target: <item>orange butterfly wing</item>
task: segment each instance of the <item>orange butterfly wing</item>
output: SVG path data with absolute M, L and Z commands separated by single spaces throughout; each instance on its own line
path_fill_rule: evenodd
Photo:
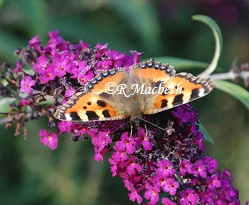
M 106 91 L 106 85 L 110 82 L 114 83 L 118 85 L 121 81 L 127 74 L 125 69 L 113 69 L 108 71 L 101 71 L 99 75 L 98 75 L 88 82 L 84 87 L 85 92 L 80 92 L 75 94 L 65 105 L 58 107 L 54 115 L 57 119 L 69 121 L 81 121 L 85 122 L 95 120 L 102 121 L 123 119 L 129 116 L 117 106 L 115 106 L 115 102 L 113 102 L 112 95 Z
M 157 84 L 161 82 L 167 82 L 171 77 L 175 75 L 175 69 L 171 66 L 165 63 L 163 63 L 157 62 L 152 59 L 146 62 L 142 62 L 134 65 L 130 67 L 130 74 L 133 76 L 137 77 L 137 80 L 138 78 L 140 82 L 149 81 L 150 81 L 151 84 Z
M 205 79 L 193 76 L 192 74 L 188 73 L 179 73 L 174 76 L 170 79 L 168 80 L 164 86 L 165 89 L 163 93 L 158 95 L 154 98 L 150 108 L 146 110 L 147 111 L 143 114 L 152 114 L 166 110 L 192 101 L 202 97 L 206 95 L 212 91 L 214 87 L 214 85 L 211 81 L 210 79 Z

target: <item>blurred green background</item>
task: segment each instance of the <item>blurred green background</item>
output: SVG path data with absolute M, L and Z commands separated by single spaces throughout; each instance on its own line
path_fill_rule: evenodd
M 237 59 L 239 63 L 249 62 L 249 1 L 244 0 L 236 1 L 214 0 L 165 1 L 119 0 L 77 0 L 73 1 L 51 0 L 0 0 L 0 62 L 9 61 L 13 67 L 17 59 L 13 54 L 16 47 L 25 47 L 29 39 L 37 35 L 46 43 L 48 31 L 57 29 L 63 38 L 76 44 L 81 39 L 93 46 L 97 43 L 108 43 L 110 48 L 123 52 L 129 52 L 129 50 L 136 50 L 145 52 L 144 58 L 163 56 L 171 56 L 200 61 L 210 63 L 214 52 L 214 41 L 212 33 L 206 25 L 191 20 L 191 15 L 202 14 L 212 17 L 220 26 L 224 39 L 224 48 L 219 65 L 222 68 L 215 73 L 226 72 L 230 69 L 233 60 Z M 128 200 L 127 191 L 119 177 L 112 178 L 107 159 L 104 164 L 95 162 L 93 158 L 94 152 L 90 141 L 72 142 L 70 136 L 64 135 L 59 137 L 59 145 L 57 150 L 51 151 L 39 142 L 39 130 L 47 127 L 47 119 L 41 119 L 27 124 L 29 136 L 28 140 L 23 140 L 22 136 L 14 137 L 14 128 L 7 130 L 1 125 L 0 130 L 0 204 L 13 205 L 45 204 L 50 205 L 81 205 L 122 205 L 135 204 Z M 206 153 L 219 161 L 219 169 L 226 168 L 230 169 L 234 179 L 234 187 L 239 188 L 242 204 L 249 199 L 249 111 L 239 102 L 232 97 L 215 89 L 210 95 L 191 104 L 198 110 L 200 119 L 215 141 L 215 145 L 206 142 Z M 202 70 L 190 70 L 197 75 Z

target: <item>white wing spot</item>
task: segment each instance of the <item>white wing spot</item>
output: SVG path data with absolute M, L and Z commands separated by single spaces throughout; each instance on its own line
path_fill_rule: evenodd
M 67 121 L 72 121 L 72 116 L 71 118 L 70 114 L 65 114 L 65 117 Z
M 205 89 L 203 88 L 199 90 L 199 94 L 198 95 L 199 97 L 203 97 L 205 94 L 204 95 Z

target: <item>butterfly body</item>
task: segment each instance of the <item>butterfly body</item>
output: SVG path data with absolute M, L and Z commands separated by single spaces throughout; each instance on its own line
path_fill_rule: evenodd
M 95 121 L 120 120 L 130 117 L 130 121 L 137 122 L 144 114 L 154 114 L 191 101 L 195 100 L 208 94 L 214 87 L 213 83 L 208 79 L 203 79 L 188 73 L 183 73 L 175 74 L 175 69 L 171 66 L 167 64 L 157 62 L 151 59 L 150 61 L 138 63 L 130 66 L 128 70 L 124 68 L 117 68 L 106 71 L 102 71 L 84 86 L 84 91 L 77 93 L 64 105 L 58 107 L 54 115 L 57 118 L 61 120 L 72 121 L 84 121 L 82 122 Z

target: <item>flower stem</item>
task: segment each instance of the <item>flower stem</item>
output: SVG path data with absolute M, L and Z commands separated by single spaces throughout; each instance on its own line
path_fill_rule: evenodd
M 233 80 L 238 77 L 239 77 L 239 74 L 238 73 L 234 73 L 230 71 L 226 73 L 223 73 L 213 74 L 208 77 L 212 80 Z

